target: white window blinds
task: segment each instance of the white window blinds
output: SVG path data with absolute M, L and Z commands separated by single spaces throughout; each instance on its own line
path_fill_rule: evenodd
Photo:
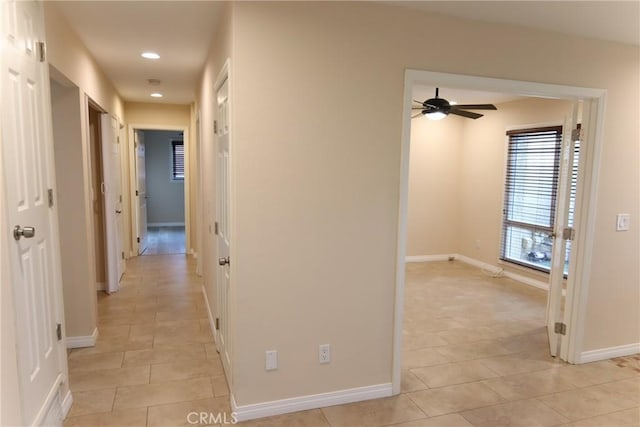
M 184 145 L 183 141 L 172 141 L 172 178 L 177 180 L 184 179 Z
M 553 241 L 551 236 L 553 232 L 555 216 L 562 136 L 562 126 L 549 127 L 508 131 L 508 156 L 505 187 L 505 201 L 503 212 L 501 259 L 545 271 L 549 271 Z

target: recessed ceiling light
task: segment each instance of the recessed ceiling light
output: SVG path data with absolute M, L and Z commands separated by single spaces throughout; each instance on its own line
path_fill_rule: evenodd
M 159 59 L 160 57 L 160 55 L 158 53 L 149 51 L 148 52 L 144 52 L 140 55 L 144 58 L 149 59 Z
M 156 98 L 160 98 L 164 96 L 160 93 L 151 93 L 150 96 Z

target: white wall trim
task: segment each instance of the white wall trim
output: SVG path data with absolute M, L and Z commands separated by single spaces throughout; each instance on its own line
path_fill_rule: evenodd
M 147 223 L 147 226 L 150 227 L 159 227 L 178 226 L 185 226 L 185 222 L 159 222 L 155 223 Z
M 405 262 L 408 263 L 434 262 L 435 261 L 448 261 L 451 256 L 455 258 L 459 255 L 455 254 L 437 254 L 435 255 L 429 255 L 407 256 L 405 258 Z
M 586 363 L 604 360 L 619 357 L 629 356 L 640 353 L 640 343 L 629 344 L 582 352 L 578 363 Z
M 71 390 L 67 390 L 67 392 L 65 396 L 62 401 L 61 408 L 62 406 L 62 411 L 63 419 L 66 419 L 70 411 L 73 401 Z
M 215 341 L 216 341 L 216 345 L 218 339 L 215 327 L 215 323 L 207 295 L 204 285 L 203 284 L 201 288 L 204 298 L 205 302 L 205 306 L 207 310 L 207 313 L 211 331 Z
M 75 336 L 71 337 L 67 336 L 66 339 L 66 344 L 67 348 L 78 348 L 91 347 L 95 346 L 97 340 L 98 334 L 98 328 L 96 327 L 91 335 L 87 336 Z
M 521 283 L 540 289 L 547 291 L 549 291 L 549 283 L 541 281 L 508 271 L 504 270 L 503 273 L 505 276 L 510 278 Z M 564 289 L 563 294 L 564 296 Z
M 247 405 L 237 406 L 234 397 L 231 398 L 232 410 L 236 414 L 238 421 L 243 421 L 270 416 L 323 407 L 380 398 L 387 397 L 392 395 L 392 384 L 389 383 L 375 385 L 355 388 L 292 398 Z
M 444 261 L 448 261 L 449 257 L 453 257 L 457 260 L 490 272 L 494 274 L 501 274 L 520 283 L 535 287 L 536 288 L 548 291 L 549 289 L 548 283 L 538 280 L 506 270 L 502 267 L 484 262 L 459 254 L 437 254 L 439 255 L 408 256 L 404 259 L 408 263 L 425 262 Z

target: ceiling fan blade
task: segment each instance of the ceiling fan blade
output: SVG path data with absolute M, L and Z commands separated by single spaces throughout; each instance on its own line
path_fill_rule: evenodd
M 415 114 L 411 117 L 412 119 L 423 115 L 421 111 L 420 113 Z
M 421 107 L 412 107 L 413 110 L 422 110 L 426 108 L 423 106 L 419 106 Z
M 422 105 L 423 103 L 423 102 L 415 100 L 412 101 L 414 102 Z
M 468 118 L 475 119 L 482 117 L 483 117 L 483 114 L 476 113 L 468 111 L 453 109 L 449 110 L 449 114 L 452 114 Z
M 451 106 L 452 109 L 461 109 L 482 110 L 497 110 L 496 106 L 492 104 L 462 104 L 460 105 L 456 104 Z

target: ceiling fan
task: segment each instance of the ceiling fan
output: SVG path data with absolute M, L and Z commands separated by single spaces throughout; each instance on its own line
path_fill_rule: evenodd
M 436 88 L 435 97 L 422 102 L 414 100 L 414 101 L 422 106 L 416 107 L 412 107 L 412 110 L 422 110 L 411 117 L 414 118 L 423 115 L 432 120 L 438 120 L 443 118 L 450 114 L 452 114 L 468 118 L 475 119 L 482 117 L 484 115 L 466 110 L 497 110 L 494 104 L 465 104 L 461 105 L 455 104 L 451 104 L 445 99 L 439 97 L 439 88 Z

